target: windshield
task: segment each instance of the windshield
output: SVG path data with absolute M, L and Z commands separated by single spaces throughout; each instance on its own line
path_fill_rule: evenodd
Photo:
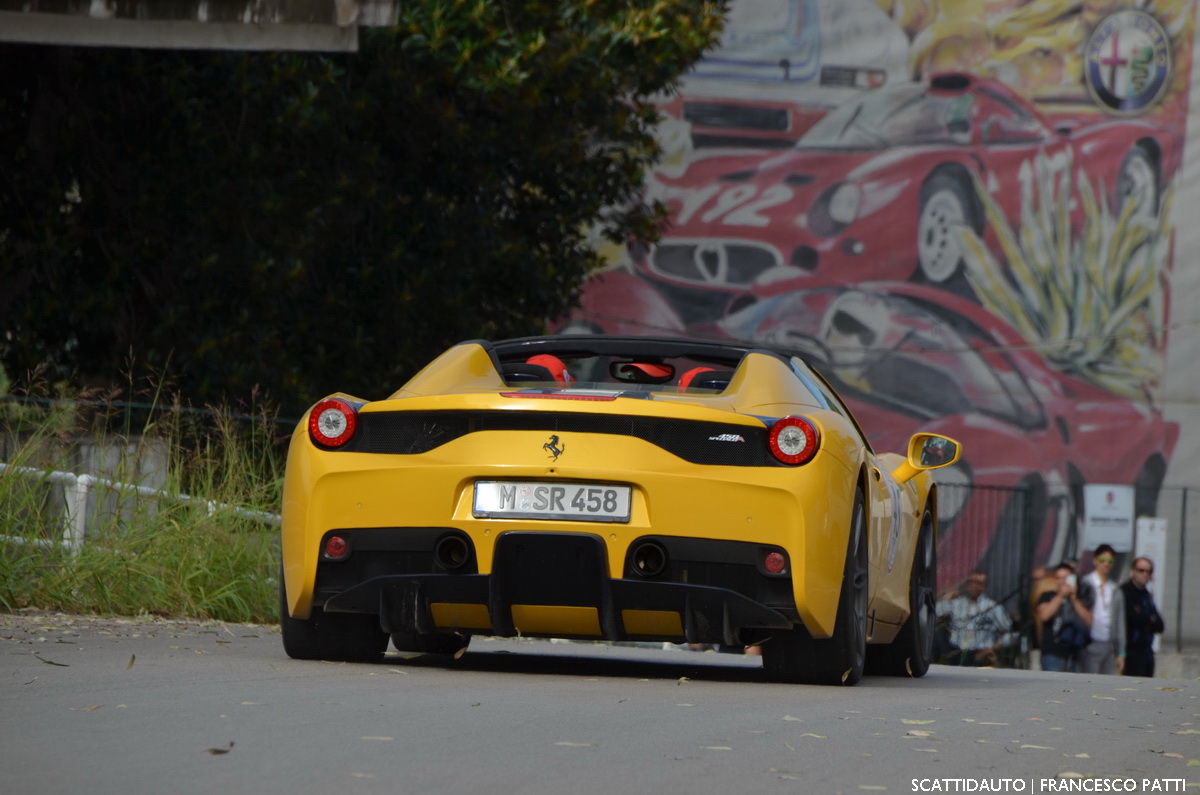
M 866 94 L 860 99 L 840 105 L 815 124 L 797 144 L 797 148 L 884 148 L 922 143 L 961 144 L 970 142 L 969 111 L 975 100 L 970 94 L 942 95 L 931 93 L 925 85 L 913 84 Z

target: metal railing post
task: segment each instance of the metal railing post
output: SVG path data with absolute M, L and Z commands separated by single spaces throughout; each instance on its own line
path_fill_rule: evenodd
M 1185 578 L 1187 511 L 1187 506 L 1189 489 L 1185 487 L 1183 491 L 1180 528 L 1179 557 L 1177 580 L 1176 642 L 1176 652 L 1182 654 L 1183 650 L 1183 615 Z
M 66 505 L 66 524 L 63 541 L 70 551 L 72 556 L 78 555 L 86 536 L 87 526 L 87 507 L 89 495 L 95 483 L 95 478 L 87 474 L 64 479 L 63 486 Z

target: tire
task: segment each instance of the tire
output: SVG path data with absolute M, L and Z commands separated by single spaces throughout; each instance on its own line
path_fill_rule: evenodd
M 933 645 L 936 616 L 937 565 L 935 537 L 931 510 L 927 508 L 923 516 L 911 569 L 909 596 L 910 615 L 892 644 L 868 647 L 868 672 L 881 675 L 921 677 L 926 674 L 933 659 Z
M 455 633 L 434 634 L 424 635 L 411 632 L 397 632 L 391 634 L 391 640 L 396 650 L 432 654 L 443 654 L 452 655 L 466 649 L 472 636 Z
M 855 497 L 851 521 L 851 529 L 833 634 L 829 639 L 815 639 L 802 627 L 773 636 L 762 645 L 763 665 L 769 679 L 779 682 L 836 685 L 855 685 L 861 679 L 865 666 L 868 587 L 868 560 L 864 498 L 860 490 Z
M 917 243 L 918 275 L 932 284 L 944 284 L 960 274 L 964 264 L 962 252 L 955 238 L 955 228 L 966 226 L 981 232 L 976 222 L 971 197 L 961 180 L 944 174 L 936 174 L 923 185 L 921 193 Z
M 344 662 L 376 662 L 381 660 L 387 647 L 388 635 L 380 628 L 378 616 L 352 613 L 325 613 L 320 607 L 314 607 L 309 619 L 297 619 L 289 616 L 282 574 L 280 580 L 280 620 L 284 648 L 288 656 L 296 659 Z

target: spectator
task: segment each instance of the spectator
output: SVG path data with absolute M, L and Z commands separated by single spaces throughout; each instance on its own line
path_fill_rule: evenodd
M 1038 565 L 1031 571 L 1031 584 L 1029 602 L 1029 614 L 1032 618 L 1033 629 L 1032 644 L 1034 648 L 1040 648 L 1043 629 L 1043 623 L 1039 618 L 1037 606 L 1043 594 L 1056 591 L 1059 584 L 1054 572 L 1049 570 L 1044 566 Z
M 977 570 L 970 573 L 966 581 L 965 593 L 938 602 L 936 610 L 938 619 L 949 618 L 948 647 L 944 641 L 936 659 L 946 664 L 969 666 L 986 666 L 994 664 L 997 652 L 1012 641 L 1012 622 L 1007 610 L 985 594 L 988 583 L 988 573 Z
M 1124 649 L 1125 661 L 1122 673 L 1127 676 L 1154 677 L 1155 661 L 1153 645 L 1154 635 L 1164 632 L 1164 625 L 1148 587 L 1149 582 L 1153 576 L 1153 562 L 1147 557 L 1138 557 L 1133 561 L 1128 581 L 1120 587 L 1123 594 L 1126 637 Z
M 1055 568 L 1054 574 L 1058 584 L 1054 591 L 1044 593 L 1039 599 L 1036 615 L 1044 627 L 1040 641 L 1042 671 L 1077 671 L 1078 650 L 1062 640 L 1061 632 L 1064 625 L 1076 621 L 1086 628 L 1092 624 L 1091 605 L 1085 602 L 1078 591 L 1073 566 L 1065 561 Z
M 1110 576 L 1115 562 L 1115 551 L 1107 544 L 1101 544 L 1096 549 L 1093 556 L 1094 570 L 1082 580 L 1081 593 L 1092 611 L 1092 621 L 1090 627 L 1091 641 L 1079 656 L 1079 670 L 1085 673 L 1118 674 L 1122 672 L 1125 660 L 1125 614 L 1123 592 Z M 1087 590 L 1093 591 L 1094 597 L 1087 599 Z

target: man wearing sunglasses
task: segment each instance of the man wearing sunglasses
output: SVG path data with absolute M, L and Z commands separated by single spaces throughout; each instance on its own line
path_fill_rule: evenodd
M 1123 674 L 1127 676 L 1154 677 L 1155 659 L 1153 647 L 1154 635 L 1164 632 L 1164 625 L 1148 587 L 1149 581 L 1153 578 L 1154 563 L 1147 557 L 1138 557 L 1132 563 L 1129 580 L 1121 586 L 1124 604 L 1124 613 L 1126 629 L 1125 660 Z
M 1079 671 L 1084 673 L 1121 674 L 1125 664 L 1125 611 L 1122 589 L 1112 580 L 1111 575 L 1115 562 L 1115 551 L 1109 544 L 1100 544 L 1093 554 L 1094 570 L 1086 576 L 1081 584 L 1081 591 L 1090 590 L 1092 595 L 1092 623 L 1090 627 L 1091 641 L 1081 652 L 1079 658 Z

